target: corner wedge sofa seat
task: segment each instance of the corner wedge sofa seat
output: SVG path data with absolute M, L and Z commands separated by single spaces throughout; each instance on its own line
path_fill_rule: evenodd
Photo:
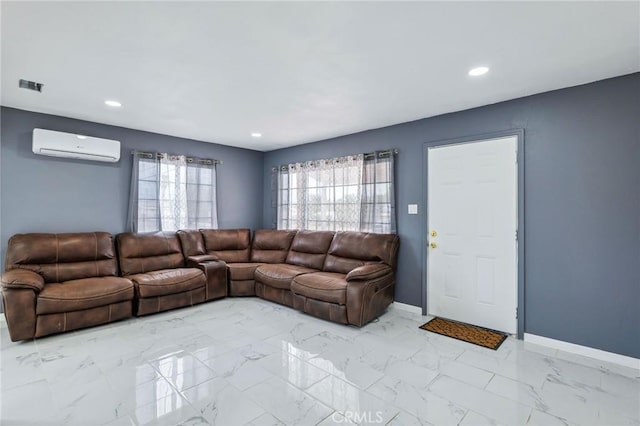
M 5 272 L 1 279 L 4 307 L 11 341 L 28 339 L 93 326 L 131 317 L 134 288 L 130 279 L 117 277 L 118 270 L 112 234 L 104 232 L 49 234 L 17 234 L 10 238 L 6 254 Z
M 209 262 L 220 261 L 225 265 L 228 278 L 228 296 L 256 296 L 255 289 L 254 271 L 263 263 L 251 261 L 251 230 L 244 229 L 217 229 L 183 230 L 178 231 L 185 257 L 189 260 Z
M 278 241 L 283 250 L 280 257 L 272 259 L 271 264 L 264 265 L 257 268 L 255 273 L 256 281 L 256 291 L 259 296 L 272 301 L 293 307 L 294 303 L 293 296 L 291 292 L 291 284 L 294 278 L 301 275 L 317 272 L 322 268 L 328 247 L 334 235 L 331 231 L 289 231 L 279 230 L 275 231 L 255 230 L 254 245 L 262 239 L 273 242 Z
M 186 267 L 179 238 L 176 233 L 167 233 L 160 232 L 149 234 L 121 233 L 117 237 L 120 268 L 123 276 L 128 278 L 132 281 L 135 288 L 137 303 L 135 314 L 140 316 L 159 312 L 180 307 L 189 306 L 204 302 L 206 298 L 207 279 L 204 271 L 196 267 Z

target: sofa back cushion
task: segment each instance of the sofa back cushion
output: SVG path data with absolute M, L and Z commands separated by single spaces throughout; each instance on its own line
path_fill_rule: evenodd
M 47 283 L 61 282 L 77 279 L 110 276 L 116 276 L 118 272 L 113 239 L 111 234 L 104 232 L 47 234 L 41 233 L 18 234 L 11 237 L 8 243 L 5 266 L 6 270 L 19 268 L 31 270 L 41 275 Z
M 176 233 L 168 232 L 159 232 L 150 234 L 121 233 L 117 236 L 118 250 L 118 255 L 121 271 L 123 276 L 165 269 L 171 269 L 184 266 L 184 258 L 182 252 L 179 238 Z
M 200 231 L 203 237 L 205 250 L 205 254 L 211 254 L 228 263 L 250 262 L 251 235 L 249 229 L 201 229 Z
M 297 231 L 293 230 L 255 230 L 252 245 L 250 262 L 279 263 L 284 263 L 286 259 L 292 241 Z
M 286 259 L 286 263 L 296 265 L 322 270 L 327 252 L 331 243 L 335 233 L 331 231 L 298 231 L 293 240 L 288 254 Z
M 392 234 L 381 234 L 344 231 L 346 232 L 336 232 L 330 246 L 324 263 L 323 270 L 329 272 L 347 273 L 359 266 L 369 263 L 381 262 L 387 264 L 395 269 L 399 239 L 398 235 Z
M 202 255 L 206 254 L 202 235 L 199 230 L 178 230 L 177 233 L 182 249 L 184 257 Z

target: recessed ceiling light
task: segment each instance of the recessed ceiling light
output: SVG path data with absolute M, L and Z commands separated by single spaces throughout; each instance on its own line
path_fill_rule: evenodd
M 263 135 L 262 134 L 258 132 L 255 132 L 251 133 L 251 136 L 255 138 L 259 138 Z
M 107 100 L 104 102 L 107 106 L 114 107 L 120 107 L 123 105 L 119 102 L 114 100 Z
M 473 76 L 480 76 L 486 74 L 489 70 L 489 68 L 484 66 L 480 66 L 482 67 L 478 67 L 471 69 L 468 73 L 468 75 Z
M 83 135 L 76 135 L 78 139 L 86 139 L 87 137 Z

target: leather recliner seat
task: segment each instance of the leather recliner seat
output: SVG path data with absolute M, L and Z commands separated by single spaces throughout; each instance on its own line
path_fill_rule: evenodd
M 226 271 L 222 262 L 198 262 L 190 261 L 189 265 L 185 264 L 180 241 L 177 234 L 160 232 L 151 234 L 122 233 L 117 236 L 121 273 L 134 283 L 137 298 L 136 315 L 140 316 L 159 312 L 180 307 L 189 306 L 226 295 Z
M 3 302 L 11 340 L 15 341 L 48 335 L 111 322 L 132 316 L 132 300 L 134 296 L 134 288 L 131 279 L 119 277 L 112 234 L 104 232 L 86 233 L 46 234 L 18 234 L 11 237 L 8 244 L 5 268 L 2 278 Z

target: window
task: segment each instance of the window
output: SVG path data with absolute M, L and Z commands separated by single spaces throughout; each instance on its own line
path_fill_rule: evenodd
M 134 232 L 173 231 L 180 229 L 217 228 L 216 187 L 216 160 L 190 158 L 165 154 L 135 153 L 132 178 L 129 214 L 129 228 Z
M 340 230 L 354 230 L 384 233 L 395 232 L 395 216 L 393 171 L 394 167 L 393 153 L 389 151 L 371 154 L 362 154 L 338 158 L 285 165 L 277 169 L 277 229 Z

